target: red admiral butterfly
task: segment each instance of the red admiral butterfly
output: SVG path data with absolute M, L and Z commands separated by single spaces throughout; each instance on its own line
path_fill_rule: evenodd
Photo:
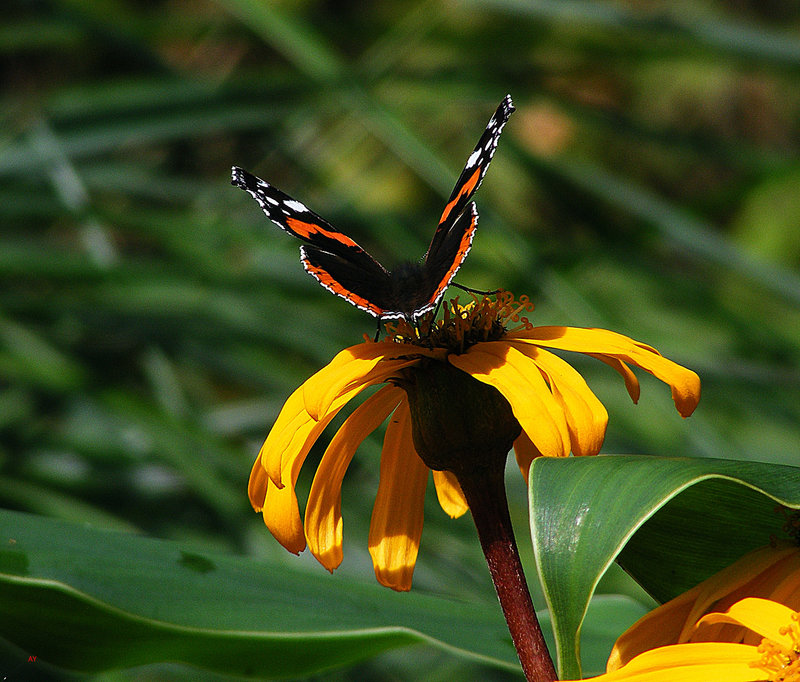
M 445 207 L 427 252 L 421 262 L 403 264 L 389 272 L 352 239 L 336 229 L 305 206 L 264 181 L 237 167 L 232 168 L 232 183 L 251 194 L 269 219 L 277 226 L 307 243 L 300 248 L 302 266 L 325 288 L 379 319 L 403 317 L 410 321 L 435 308 L 469 252 L 477 224 L 478 215 L 474 202 L 469 201 L 480 185 L 493 156 L 501 131 L 514 109 L 511 97 L 507 95 L 496 110 L 462 172 Z

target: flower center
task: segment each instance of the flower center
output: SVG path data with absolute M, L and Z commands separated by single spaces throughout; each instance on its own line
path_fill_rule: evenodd
M 499 340 L 511 329 L 532 328 L 531 323 L 519 313 L 534 310 L 527 296 L 516 300 L 511 293 L 502 291 L 480 297 L 470 294 L 472 300 L 462 305 L 457 298 L 444 302 L 442 318 L 435 320 L 433 312 L 417 320 L 414 326 L 404 319 L 386 325 L 387 340 L 408 345 L 408 355 L 413 357 L 415 347 L 436 351 L 433 357 L 428 353 L 416 364 L 403 370 L 391 380 L 406 391 L 412 419 L 412 436 L 416 451 L 428 468 L 453 472 L 458 476 L 484 472 L 488 467 L 500 468 L 521 428 L 509 403 L 496 388 L 480 381 L 450 364 L 446 359 L 448 355 L 461 355 L 470 347 L 480 343 Z
M 531 322 L 520 313 L 533 311 L 534 306 L 525 294 L 517 300 L 512 293 L 502 290 L 494 294 L 483 295 L 481 299 L 471 293 L 473 300 L 461 305 L 458 296 L 443 303 L 442 318 L 434 320 L 432 312 L 419 319 L 416 328 L 402 318 L 393 323 L 386 323 L 387 338 L 399 343 L 406 343 L 433 348 L 443 348 L 453 353 L 461 354 L 469 347 L 481 342 L 500 340 L 507 332 L 533 328 Z
M 769 639 L 764 638 L 758 648 L 761 657 L 756 661 L 752 662 L 751 666 L 764 670 L 768 675 L 768 682 L 800 682 L 800 625 L 798 621 L 800 614 L 794 613 L 790 624 L 780 629 L 780 634 L 789 636 L 792 642 L 792 649 L 788 652 L 785 647 L 781 646 Z

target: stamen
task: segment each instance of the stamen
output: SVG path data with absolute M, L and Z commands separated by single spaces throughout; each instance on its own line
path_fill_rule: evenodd
M 759 659 L 750 663 L 751 667 L 763 670 L 768 675 L 767 682 L 800 682 L 800 624 L 799 620 L 800 614 L 794 613 L 790 624 L 779 629 L 780 635 L 789 635 L 792 641 L 792 649 L 787 652 L 786 648 L 768 639 L 762 639 L 757 651 L 762 655 Z
M 403 318 L 385 324 L 387 338 L 395 342 L 419 345 L 429 348 L 444 348 L 454 353 L 461 354 L 469 347 L 477 343 L 498 340 L 507 332 L 533 328 L 529 319 L 519 313 L 532 311 L 534 307 L 527 296 L 523 295 L 517 300 L 512 293 L 501 290 L 495 293 L 479 296 L 470 291 L 465 292 L 472 300 L 462 304 L 459 295 L 442 304 L 442 318 L 434 321 L 432 314 L 419 319 L 415 327 Z

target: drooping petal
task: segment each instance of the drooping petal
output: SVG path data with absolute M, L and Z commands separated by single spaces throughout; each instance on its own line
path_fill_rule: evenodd
M 282 407 L 258 454 L 257 460 L 275 485 L 282 486 L 280 475 L 283 454 L 289 449 L 289 444 L 293 439 L 300 440 L 297 436 L 302 433 L 309 434 L 315 423 L 304 409 L 302 394 L 302 386 L 291 394 Z
M 517 420 L 541 453 L 546 456 L 566 456 L 570 450 L 569 432 L 564 411 L 551 392 L 535 363 L 518 350 L 505 342 L 486 342 L 471 346 L 464 354 L 447 356 L 450 363 L 482 382 L 495 387 L 508 401 Z
M 622 668 L 590 679 L 597 682 L 764 682 L 764 672 L 751 666 L 751 663 L 760 657 L 756 647 L 742 644 L 724 643 L 690 643 L 667 646 L 647 651 L 638 656 Z
M 304 460 L 311 448 L 328 424 L 348 401 L 368 385 L 364 384 L 359 386 L 335 400 L 321 420 L 315 420 L 304 410 L 302 394 L 302 387 L 295 391 L 283 406 L 275 425 L 268 435 L 259 453 L 259 459 L 275 487 L 282 488 L 286 482 L 282 477 L 284 472 L 291 469 L 293 461 L 298 458 Z
M 543 455 L 536 447 L 530 439 L 526 432 L 523 430 L 514 442 L 513 446 L 517 463 L 524 478 L 527 484 L 529 477 L 530 466 L 535 458 Z
M 425 488 L 427 483 L 428 469 L 414 450 L 412 441 L 410 412 L 407 400 L 403 399 L 395 411 L 387 428 L 381 457 L 380 480 L 372 515 L 368 543 L 376 576 L 381 584 L 399 591 L 406 591 L 410 589 L 423 526 Z
M 306 543 L 295 490 L 296 480 L 305 457 L 294 459 L 291 468 L 283 474 L 288 480 L 288 484 L 279 489 L 271 479 L 267 478 L 267 487 L 262 514 L 265 524 L 278 542 L 291 552 L 297 554 L 304 550 Z
M 623 362 L 617 358 L 600 354 L 588 353 L 588 355 L 601 361 L 610 366 L 622 376 L 627 390 L 633 403 L 637 405 L 640 395 L 640 385 L 638 379 L 630 368 Z
M 699 625 L 710 623 L 730 623 L 744 626 L 756 632 L 763 637 L 783 647 L 787 653 L 793 650 L 794 642 L 787 628 L 795 622 L 796 612 L 784 605 L 771 600 L 756 598 L 745 598 L 732 605 L 726 613 L 709 613 L 699 621 Z
M 267 478 L 266 471 L 261 463 L 261 458 L 257 457 L 252 468 L 248 484 L 248 496 L 252 506 L 256 512 L 261 512 L 263 508 L 267 489 Z
M 360 386 L 350 392 L 336 399 L 323 419 L 319 422 L 312 420 L 306 415 L 305 419 L 299 419 L 300 425 L 287 444 L 287 449 L 282 453 L 265 451 L 267 443 L 263 446 L 257 461 L 263 463 L 265 459 L 272 465 L 280 457 L 280 468 L 277 474 L 277 480 L 282 484 L 278 486 L 268 470 L 268 483 L 262 513 L 266 525 L 278 541 L 291 552 L 298 553 L 305 548 L 305 537 L 295 490 L 295 485 L 301 468 L 311 448 L 319 436 L 338 412 L 354 395 L 366 386 Z
M 670 385 L 673 400 L 680 414 L 687 418 L 694 410 L 700 398 L 700 380 L 696 373 L 663 357 L 653 348 L 622 335 L 608 330 L 593 328 L 581 328 L 554 326 L 544 326 L 509 334 L 516 340 L 526 340 L 534 344 L 556 349 L 608 356 L 636 365 Z
M 256 504 L 261 504 L 264 521 L 276 539 L 290 551 L 297 553 L 305 548 L 305 535 L 294 488 L 301 467 L 313 444 L 343 406 L 366 387 L 384 380 L 400 368 L 415 363 L 417 359 L 380 362 L 382 355 L 365 362 L 361 350 L 338 355 L 329 376 L 339 382 L 335 392 L 328 391 L 317 407 L 325 408 L 312 417 L 306 408 L 306 384 L 297 389 L 288 399 L 259 453 L 257 461 L 264 468 L 269 479 L 267 483 L 263 501 L 259 500 L 263 486 L 260 474 L 250 475 L 253 482 L 253 498 Z M 312 377 L 311 395 L 325 386 L 326 367 Z M 392 344 L 395 354 L 401 353 L 399 344 Z M 387 344 L 360 344 L 369 349 L 373 346 Z M 407 349 L 401 351 L 407 354 Z
M 402 389 L 389 384 L 366 400 L 346 419 L 331 441 L 324 454 L 317 469 L 310 491 L 305 513 L 305 535 L 311 552 L 326 569 L 332 571 L 341 564 L 343 523 L 341 513 L 341 486 L 344 475 L 357 448 L 366 437 L 379 426 L 395 408 L 404 395 Z
M 608 415 L 604 406 L 590 389 L 581 375 L 568 363 L 552 353 L 536 346 L 522 343 L 514 346 L 534 362 L 545 373 L 552 392 L 561 405 L 566 417 L 573 454 L 577 456 L 596 455 L 602 446 L 608 421 Z
M 438 500 L 441 507 L 451 518 L 458 518 L 468 511 L 469 507 L 459 484 L 454 474 L 450 472 L 433 470 L 433 478 Z
M 315 415 L 308 413 L 306 386 L 312 380 L 317 387 L 321 387 L 319 375 L 323 373 L 324 369 L 314 375 L 291 394 L 281 410 L 259 453 L 259 457 L 270 478 L 276 486 L 282 487 L 281 473 L 289 464 L 289 460 L 299 456 L 305 457 L 313 444 L 333 417 L 348 401 L 370 385 L 384 381 L 401 368 L 417 360 L 404 362 L 398 361 L 388 361 L 370 368 L 363 362 L 357 362 L 337 371 L 340 377 L 345 370 L 350 371 L 348 386 L 336 394 L 330 402 L 325 398 L 324 411 Z M 361 344 L 365 346 L 371 346 L 379 344 Z M 341 358 L 337 363 L 342 364 Z
M 346 348 L 333 357 L 330 362 L 304 382 L 302 389 L 305 409 L 312 418 L 318 419 L 320 414 L 325 411 L 323 405 L 330 402 L 341 390 L 345 386 L 356 378 L 364 376 L 382 360 L 389 347 L 389 341 L 378 343 L 362 343 Z
M 391 342 L 363 343 L 347 348 L 336 355 L 331 362 L 308 379 L 303 385 L 304 406 L 311 418 L 319 420 L 330 409 L 330 405 L 336 397 L 356 384 L 367 381 L 367 376 L 372 383 L 378 383 L 400 369 L 417 363 L 419 356 L 438 354 L 431 350 L 415 346 L 411 348 L 402 344 Z

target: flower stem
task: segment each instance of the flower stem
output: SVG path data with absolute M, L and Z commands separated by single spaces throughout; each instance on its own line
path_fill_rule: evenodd
M 498 465 L 472 473 L 461 471 L 456 474 L 470 508 L 480 541 L 510 633 L 526 678 L 530 682 L 553 682 L 557 676 L 538 622 L 527 585 L 514 535 L 508 508 L 504 481 L 503 458 Z

